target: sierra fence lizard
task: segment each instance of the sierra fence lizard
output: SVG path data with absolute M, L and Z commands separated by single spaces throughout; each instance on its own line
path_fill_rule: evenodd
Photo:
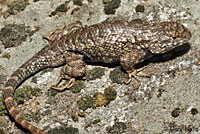
M 13 98 L 13 94 L 16 88 L 26 79 L 41 70 L 48 67 L 54 67 L 64 65 L 61 71 L 61 77 L 57 80 L 56 86 L 52 86 L 52 88 L 59 90 L 73 86 L 76 77 L 82 77 L 85 73 L 85 60 L 94 62 L 113 63 L 119 63 L 122 67 L 129 75 L 129 79 L 127 83 L 131 82 L 131 77 L 137 76 L 138 70 L 134 68 L 134 65 L 144 61 L 145 59 L 150 58 L 148 53 L 153 54 L 161 54 L 167 52 L 176 47 L 184 43 L 190 39 L 191 35 L 190 31 L 180 23 L 175 21 L 165 22 L 154 22 L 141 24 L 132 22 L 115 21 L 111 22 L 105 22 L 89 26 L 83 27 L 81 22 L 77 21 L 60 29 L 55 30 L 47 36 L 44 36 L 50 43 L 21 66 L 13 73 L 4 86 L 3 95 L 5 104 L 10 114 L 19 125 L 32 132 L 39 134 L 47 134 L 47 133 L 34 126 L 25 120 L 15 107 Z M 68 84 L 63 87 L 57 87 L 59 82 L 63 77 L 70 80 Z

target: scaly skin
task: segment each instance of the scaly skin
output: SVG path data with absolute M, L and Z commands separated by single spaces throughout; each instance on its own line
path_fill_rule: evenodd
M 42 131 L 25 120 L 22 116 L 16 109 L 13 99 L 14 92 L 17 87 L 25 80 L 29 77 L 33 75 L 41 70 L 46 68 L 49 67 L 55 67 L 63 65 L 66 61 L 64 53 L 64 49 L 65 49 L 61 43 L 60 38 L 81 26 L 82 25 L 74 25 L 74 23 L 71 24 L 63 27 L 63 29 L 56 30 L 56 32 L 50 33 L 50 35 L 43 38 L 48 38 L 48 40 L 50 44 L 45 47 L 40 51 L 36 54 L 29 60 L 21 66 L 12 74 L 10 78 L 6 83 L 4 87 L 3 94 L 4 101 L 8 111 L 11 116 L 16 122 L 24 128 L 32 132 L 39 134 L 47 134 L 47 132 Z
M 30 76 L 43 69 L 48 67 L 52 67 L 56 66 L 61 65 L 66 62 L 62 54 L 59 50 L 57 45 L 56 44 L 54 45 L 50 45 L 46 47 L 38 53 L 32 58 L 24 64 L 17 69 L 11 76 L 11 77 L 6 83 L 4 88 L 3 95 L 5 103 L 10 115 L 14 118 L 16 122 L 25 128 L 33 132 L 40 134 L 46 134 L 46 133 L 35 127 L 26 121 L 19 113 L 16 109 L 13 100 L 13 95 L 14 91 L 18 86 L 23 81 Z
M 44 48 L 14 72 L 6 83 L 4 87 L 3 95 L 6 106 L 10 114 L 19 125 L 32 132 L 39 134 L 47 134 L 46 132 L 42 131 L 29 123 L 22 117 L 16 109 L 14 104 L 13 97 L 14 90 L 26 79 L 44 68 L 65 65 L 61 70 L 62 75 L 56 85 L 56 87 L 62 78 L 68 79 L 72 82 L 62 88 L 51 87 L 58 90 L 61 90 L 73 86 L 74 78 L 83 76 L 85 73 L 85 65 L 84 60 L 88 60 L 93 62 L 114 63 L 120 63 L 129 75 L 130 81 L 132 76 L 136 76 L 138 71 L 134 69 L 134 65 L 144 61 L 145 59 L 150 58 L 152 54 L 161 54 L 167 52 L 176 47 L 184 43 L 190 39 L 191 35 L 190 31 L 178 22 L 170 22 L 146 23 L 142 24 L 131 22 L 113 21 L 115 22 L 105 22 L 87 27 L 82 27 L 81 22 L 76 22 L 62 28 L 54 31 L 48 36 L 43 36 L 48 40 L 50 44 Z

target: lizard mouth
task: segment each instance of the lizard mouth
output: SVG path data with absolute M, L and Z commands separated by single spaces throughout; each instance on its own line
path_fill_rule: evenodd
M 179 37 L 180 39 L 178 40 L 182 40 L 182 43 L 186 43 L 191 37 L 192 35 L 189 29 L 183 26 L 184 31 L 183 31 Z
M 183 31 L 184 32 L 178 33 L 176 34 L 178 35 L 171 37 L 173 41 L 173 45 L 175 46 L 176 45 L 180 45 L 185 43 L 190 39 L 192 35 L 190 31 L 188 31 L 190 30 L 185 27 L 183 26 L 182 25 L 183 29 L 182 27 Z

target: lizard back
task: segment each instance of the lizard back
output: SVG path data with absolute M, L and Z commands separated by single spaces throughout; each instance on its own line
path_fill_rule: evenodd
M 65 37 L 64 42 L 67 51 L 70 51 L 82 53 L 88 60 L 94 62 L 113 63 L 118 62 L 121 55 L 131 52 L 135 49 L 148 51 L 155 54 L 164 53 L 180 45 L 190 39 L 191 35 L 190 31 L 184 26 L 180 23 L 171 21 L 172 22 L 154 22 L 141 24 L 141 23 L 130 22 L 116 21 L 111 22 L 105 22 L 87 27 L 83 27 L 73 32 Z

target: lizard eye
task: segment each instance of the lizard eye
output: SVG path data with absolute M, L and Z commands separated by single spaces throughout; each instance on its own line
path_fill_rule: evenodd
M 177 37 L 173 36 L 175 37 L 172 37 L 174 41 Z

